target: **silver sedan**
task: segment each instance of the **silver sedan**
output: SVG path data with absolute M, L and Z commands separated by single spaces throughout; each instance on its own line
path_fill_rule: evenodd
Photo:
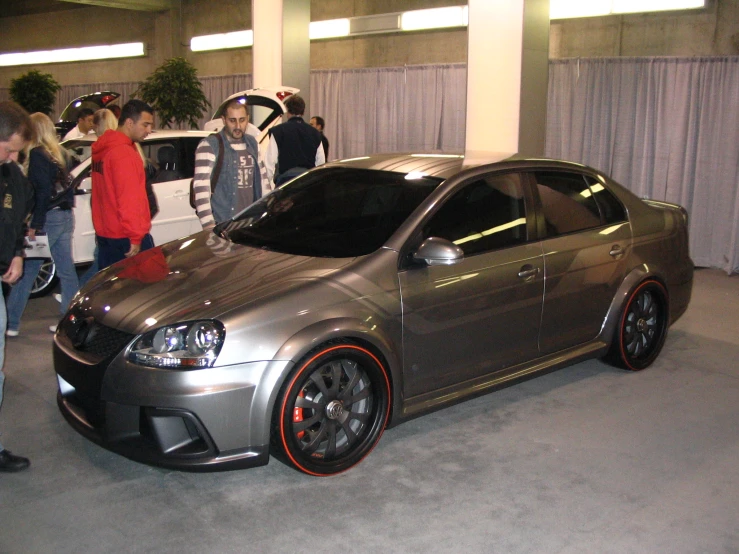
M 569 162 L 508 158 L 470 167 L 460 155 L 384 155 L 332 163 L 304 174 L 209 232 L 201 232 L 142 253 L 102 271 L 75 297 L 54 338 L 54 362 L 59 384 L 58 405 L 73 428 L 104 447 L 140 462 L 187 470 L 224 470 L 266 464 L 271 454 L 306 474 L 324 476 L 346 471 L 368 456 L 388 426 L 482 393 L 589 358 L 601 358 L 629 370 L 643 370 L 658 357 L 670 325 L 685 312 L 691 296 L 693 265 L 688 253 L 687 213 L 677 205 L 640 199 L 599 171 Z

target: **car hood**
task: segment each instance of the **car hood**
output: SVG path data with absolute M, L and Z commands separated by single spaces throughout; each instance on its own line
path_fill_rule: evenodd
M 83 289 L 76 301 L 85 312 L 104 325 L 127 332 L 137 334 L 156 326 L 199 319 L 217 318 L 229 311 L 279 295 L 328 275 L 351 263 L 354 258 L 314 258 L 281 253 L 236 244 L 221 238 L 208 230 L 147 251 L 118 263 L 97 274 L 87 287 Z

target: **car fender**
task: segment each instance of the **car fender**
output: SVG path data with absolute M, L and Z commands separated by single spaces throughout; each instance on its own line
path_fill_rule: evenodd
M 252 436 L 262 444 L 267 444 L 269 440 L 273 409 L 285 381 L 299 361 L 314 348 L 333 340 L 353 339 L 375 350 L 384 360 L 391 385 L 391 420 L 393 413 L 398 413 L 401 401 L 401 378 L 400 363 L 396 355 L 391 338 L 378 328 L 370 328 L 362 320 L 351 318 L 334 318 L 315 323 L 297 332 L 286 341 L 278 351 L 274 361 L 270 363 L 259 382 L 256 389 L 252 405 L 252 426 L 260 422 L 259 429 L 252 427 Z
M 648 278 L 652 278 L 658 281 L 666 288 L 665 282 L 658 271 L 652 266 L 646 264 L 642 264 L 632 269 L 623 280 L 616 293 L 610 305 L 602 326 L 600 336 L 603 341 L 610 347 L 612 341 L 617 327 L 619 323 L 619 317 L 633 290 L 643 281 Z

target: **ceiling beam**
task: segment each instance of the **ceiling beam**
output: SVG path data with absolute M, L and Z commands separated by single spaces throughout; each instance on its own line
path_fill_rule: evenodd
M 174 4 L 173 0 L 60 0 L 65 2 L 98 6 L 112 8 L 116 8 L 143 11 L 157 11 L 168 10 L 174 8 Z

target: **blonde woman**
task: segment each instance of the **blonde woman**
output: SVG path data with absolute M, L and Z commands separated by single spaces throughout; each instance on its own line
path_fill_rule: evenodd
M 70 165 L 67 153 L 58 143 L 53 122 L 46 114 L 34 113 L 30 117 L 35 134 L 35 140 L 29 144 L 29 152 L 24 164 L 28 177 L 34 188 L 35 194 L 35 205 L 28 233 L 29 238 L 33 239 L 37 233 L 46 232 L 52 256 L 61 284 L 62 293 L 61 314 L 63 315 L 72 298 L 79 288 L 78 279 L 72 255 L 72 239 L 74 224 L 72 208 L 74 204 L 74 191 L 70 189 L 54 208 L 49 205 L 59 169 L 68 172 Z M 18 336 L 20 321 L 33 285 L 43 261 L 42 259 L 26 259 L 24 263 L 24 272 L 22 277 L 11 290 L 7 300 L 8 324 L 6 335 L 11 336 Z M 51 325 L 50 330 L 54 332 L 57 325 Z
M 117 119 L 111 110 L 103 108 L 96 111 L 93 115 L 93 121 L 95 132 L 99 138 L 108 129 L 116 130 L 118 126 L 118 121 Z

